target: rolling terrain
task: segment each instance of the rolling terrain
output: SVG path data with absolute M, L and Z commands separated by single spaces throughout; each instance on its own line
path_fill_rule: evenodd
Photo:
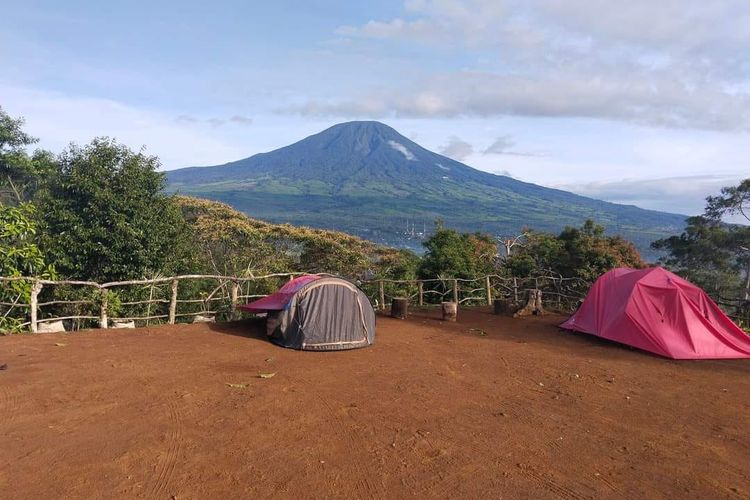
M 278 223 L 285 222 L 348 232 L 380 243 L 417 248 L 423 227 L 429 232 L 434 220 L 442 218 L 448 226 L 465 231 L 481 231 L 496 235 L 514 235 L 524 227 L 555 233 L 567 225 L 579 225 L 588 217 L 605 226 L 610 234 L 620 234 L 636 243 L 641 250 L 647 250 L 649 241 L 679 232 L 683 228 L 685 216 L 649 210 L 597 200 L 477 170 L 459 162 L 425 149 L 388 126 L 378 122 L 364 121 L 339 124 L 286 147 L 219 166 L 185 168 L 167 172 L 168 186 L 171 191 L 225 202 L 253 217 Z M 417 226 L 407 234 L 407 221 Z

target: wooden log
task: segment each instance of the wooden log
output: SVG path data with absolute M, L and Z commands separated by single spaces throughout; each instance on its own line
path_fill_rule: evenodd
M 238 318 L 238 312 L 237 308 L 239 304 L 239 299 L 238 299 L 240 291 L 240 285 L 238 281 L 232 281 L 230 291 L 230 299 L 231 305 L 230 320 L 234 320 Z
M 178 287 L 179 279 L 173 279 L 171 285 L 171 298 L 169 308 L 169 315 L 168 324 L 175 324 L 176 316 L 177 301 L 178 291 Z
M 418 281 L 418 303 L 421 308 L 424 304 L 424 285 L 422 281 Z
M 442 319 L 445 321 L 454 322 L 457 320 L 458 302 L 441 302 L 442 314 Z
M 493 304 L 493 313 L 496 315 L 502 315 L 510 312 L 511 306 L 507 299 L 494 299 Z
M 490 276 L 489 275 L 485 277 L 485 283 L 486 295 L 487 305 L 492 305 L 492 293 Z
M 537 315 L 542 316 L 546 314 L 542 306 L 542 291 L 537 289 L 533 289 L 529 290 L 527 303 L 524 307 L 514 314 L 514 317 L 520 317 L 532 315 Z
M 108 289 L 100 289 L 101 298 L 100 313 L 100 321 L 99 319 L 100 328 L 104 329 L 108 328 Z
M 395 318 L 402 319 L 406 319 L 408 312 L 408 298 L 398 297 L 392 298 L 391 306 L 391 310 L 390 315 Z
M 457 279 L 453 279 L 453 302 L 457 304 L 459 303 L 459 283 Z
M 379 280 L 379 308 L 382 310 L 386 309 L 385 308 L 385 297 L 384 286 L 384 282 L 383 280 Z
M 40 281 L 34 281 L 32 284 L 30 296 L 30 326 L 32 333 L 38 333 L 38 296 L 41 291 L 43 286 Z

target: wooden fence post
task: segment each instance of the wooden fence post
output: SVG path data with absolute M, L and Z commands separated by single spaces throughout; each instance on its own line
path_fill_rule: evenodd
M 519 301 L 518 296 L 518 286 L 517 277 L 513 277 L 513 285 L 514 299 L 514 303 L 518 304 Z
M 32 333 L 38 333 L 38 295 L 42 289 L 42 284 L 37 281 L 33 281 L 30 296 L 30 326 Z
M 230 317 L 231 321 L 237 318 L 237 312 L 238 300 L 240 288 L 239 282 L 235 281 L 232 281 L 230 292 L 231 308 Z
M 100 314 L 100 328 L 104 329 L 108 329 L 108 289 L 102 287 L 100 290 L 101 297 Z
M 380 308 L 381 310 L 385 310 L 385 299 L 384 284 L 383 280 L 379 280 L 379 296 Z
M 453 300 L 457 305 L 459 302 L 459 288 L 458 280 L 454 278 L 453 283 Z
M 421 308 L 424 304 L 424 296 L 423 283 L 422 281 L 418 281 L 418 303 Z
M 492 305 L 492 297 L 491 282 L 490 277 L 489 275 L 485 277 L 486 294 L 487 304 L 488 305 Z
M 169 318 L 168 320 L 169 324 L 175 324 L 176 316 L 177 301 L 178 289 L 178 284 L 179 280 L 175 279 L 171 281 L 171 296 L 169 308 Z

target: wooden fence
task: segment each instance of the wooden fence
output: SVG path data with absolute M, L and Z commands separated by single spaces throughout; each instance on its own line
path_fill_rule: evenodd
M 108 329 L 110 322 L 133 321 L 146 326 L 152 323 L 174 323 L 202 316 L 222 315 L 222 319 L 235 319 L 239 316 L 236 308 L 240 303 L 265 296 L 286 282 L 303 273 L 277 273 L 258 276 L 189 275 L 103 283 L 70 280 L 58 281 L 18 277 L 0 277 L 0 284 L 23 280 L 31 284 L 30 303 L 0 303 L 5 308 L 4 315 L 20 318 L 16 328 L 38 332 L 40 324 L 56 321 L 67 321 L 72 329 L 97 326 Z M 445 301 L 452 301 L 462 305 L 491 305 L 494 298 L 503 298 L 515 303 L 525 300 L 528 290 L 539 289 L 543 290 L 546 307 L 562 311 L 574 309 L 590 285 L 580 280 L 542 276 L 534 278 L 512 278 L 495 275 L 489 275 L 474 279 L 380 280 L 357 281 L 377 309 L 385 309 L 393 297 L 405 297 L 416 306 L 427 306 Z M 133 295 L 124 291 L 138 291 L 134 299 L 109 304 L 114 297 Z M 66 294 L 56 293 L 62 289 L 78 291 Z M 113 314 L 114 310 L 131 312 L 124 314 Z M 87 289 L 90 293 L 83 293 L 81 289 Z

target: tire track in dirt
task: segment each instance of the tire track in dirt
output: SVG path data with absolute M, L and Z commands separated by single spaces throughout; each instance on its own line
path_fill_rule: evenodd
M 174 400 L 170 398 L 166 402 L 169 419 L 169 428 L 167 432 L 167 436 L 164 453 L 160 454 L 157 466 L 158 473 L 155 481 L 146 489 L 149 498 L 155 498 L 164 497 L 166 490 L 170 483 L 175 470 L 177 461 L 183 444 L 183 426 L 182 416 Z
M 16 415 L 18 407 L 18 396 L 7 386 L 0 386 L 0 418 L 4 424 L 11 423 L 16 419 L 17 415 Z
M 525 464 L 518 464 L 518 467 L 522 474 L 531 480 L 545 490 L 561 498 L 569 500 L 581 500 L 593 497 L 579 493 L 568 487 L 560 484 L 550 477 L 536 471 L 532 466 Z
M 10 387 L 3 385 L 5 386 L 0 386 L 0 424 L 3 429 L 0 433 L 0 435 L 7 435 L 11 424 L 17 419 L 17 415 L 19 404 L 19 399 L 15 392 Z M 8 457 L 6 461 L 0 462 L 0 470 L 1 470 L 12 464 L 14 460 L 12 457 Z
M 343 406 L 337 411 L 328 399 L 322 395 L 320 391 L 315 391 L 319 401 L 323 404 L 329 414 L 336 422 L 338 428 L 346 430 L 344 433 L 350 449 L 357 449 L 358 445 L 357 437 L 353 431 L 351 425 L 351 421 L 353 418 L 348 412 L 349 407 Z M 362 464 L 360 471 L 360 476 L 357 480 L 355 488 L 357 498 L 378 498 L 381 494 L 373 483 L 367 471 L 366 464 Z M 346 419 L 340 418 L 342 413 L 346 414 L 350 418 Z

